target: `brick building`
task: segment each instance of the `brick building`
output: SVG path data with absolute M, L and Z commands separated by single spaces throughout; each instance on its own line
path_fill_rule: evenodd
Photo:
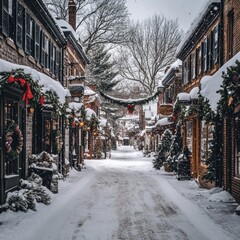
M 220 34 L 220 1 L 211 1 L 211 3 L 206 4 L 202 13 L 192 26 L 187 34 L 186 40 L 182 42 L 182 43 L 176 56 L 183 61 L 183 76 L 182 80 L 183 88 L 183 92 L 188 94 L 188 99 L 182 99 L 189 108 L 193 108 L 198 98 L 197 94 L 199 90 L 200 83 L 204 76 L 211 76 L 219 69 L 220 63 L 220 49 L 219 44 Z M 212 126 L 208 124 L 203 120 L 199 118 L 196 111 L 192 111 L 185 115 L 183 130 L 183 145 L 188 147 L 191 153 L 190 160 L 190 168 L 191 176 L 199 181 L 199 183 L 205 186 L 209 186 L 208 182 L 203 181 L 202 177 L 204 176 L 207 167 L 206 160 L 208 157 L 208 150 L 209 142 L 212 138 L 212 131 L 211 133 Z
M 57 26 L 54 20 L 41 0 L 32 1 L 18 0 L 0 0 L 0 71 L 2 79 L 11 74 L 5 81 L 1 81 L 0 96 L 0 133 L 1 139 L 0 146 L 1 150 L 0 155 L 0 204 L 4 203 L 8 192 L 17 188 L 19 183 L 19 178 L 26 178 L 28 175 L 28 157 L 33 153 L 38 153 L 46 151 L 52 154 L 56 154 L 56 162 L 62 156 L 62 151 L 58 152 L 55 148 L 56 133 L 62 130 L 63 122 L 62 116 L 58 115 L 59 106 L 65 105 L 65 97 L 69 92 L 63 88 L 63 53 L 66 40 Z M 43 95 L 45 101 L 43 104 Z M 40 88 L 40 92 L 36 91 Z
M 223 172 L 224 180 L 223 182 L 224 188 L 232 194 L 239 203 L 240 201 L 240 156 L 239 154 L 240 150 L 239 133 L 240 129 L 239 125 L 240 107 L 238 103 L 234 109 L 233 114 L 229 116 L 225 116 L 224 122 L 224 126 L 223 159 Z M 239 60 L 240 44 L 240 5 L 238 0 L 222 0 L 223 8 L 223 40 L 224 44 L 223 59 L 223 63 L 227 63 L 227 61 L 231 61 L 233 57 Z M 234 83 L 234 80 L 231 81 Z

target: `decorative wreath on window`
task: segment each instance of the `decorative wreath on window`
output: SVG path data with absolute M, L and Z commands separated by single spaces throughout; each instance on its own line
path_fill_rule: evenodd
M 23 144 L 23 137 L 22 132 L 17 124 L 12 120 L 5 132 L 6 146 L 6 152 L 8 156 L 12 157 L 16 157 L 19 155 L 22 150 Z
M 63 144 L 62 138 L 62 134 L 61 134 L 60 130 L 57 130 L 54 135 L 54 151 L 55 153 L 59 153 L 61 151 Z

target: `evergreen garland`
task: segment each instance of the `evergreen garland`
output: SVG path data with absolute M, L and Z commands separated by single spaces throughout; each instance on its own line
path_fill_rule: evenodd
M 155 94 L 146 98 L 136 99 L 123 99 L 115 98 L 106 94 L 100 90 L 99 91 L 100 93 L 102 97 L 103 97 L 111 103 L 115 103 L 119 105 L 121 105 L 127 107 L 131 104 L 132 105 L 143 105 L 155 99 L 160 93 L 158 90 Z
M 23 99 L 24 101 L 25 99 L 27 106 L 29 102 L 29 104 L 34 107 L 35 106 L 39 104 L 43 104 L 43 97 L 41 91 L 41 86 L 37 83 L 38 82 L 33 80 L 30 74 L 25 74 L 23 69 L 16 69 L 18 70 L 13 70 L 10 72 L 1 72 L 0 75 L 0 89 L 12 85 L 17 88 L 24 90 Z
M 206 161 L 207 166 L 207 171 L 204 176 L 203 179 L 205 179 L 215 183 L 216 186 L 221 186 L 221 181 L 220 176 L 222 175 L 221 171 L 221 161 L 223 152 L 222 145 L 222 124 L 219 113 L 216 115 L 213 133 L 213 138 L 210 143 L 210 153 L 208 158 Z
M 23 90 L 24 92 L 22 98 L 26 103 L 28 106 L 28 104 L 32 107 L 36 107 L 40 105 L 43 106 L 47 106 L 45 103 L 44 105 L 45 99 L 50 103 L 53 108 L 54 112 L 59 115 L 65 115 L 66 113 L 67 103 L 62 104 L 59 102 L 59 98 L 55 91 L 48 91 L 43 93 L 42 88 L 42 86 L 38 84 L 38 82 L 32 78 L 31 74 L 26 74 L 24 73 L 24 69 L 15 69 L 17 70 L 13 70 L 10 72 L 1 72 L 0 75 L 0 89 L 9 86 L 13 85 L 15 87 Z
M 240 79 L 240 63 L 237 59 L 235 66 L 231 66 L 227 68 L 227 73 L 223 72 L 222 76 L 223 80 L 220 90 L 218 92 L 220 95 L 220 99 L 218 103 L 217 109 L 217 113 L 214 120 L 215 125 L 213 133 L 213 139 L 210 144 L 210 155 L 206 162 L 208 166 L 208 168 L 204 178 L 212 182 L 215 181 L 216 186 L 222 186 L 222 166 L 223 152 L 222 145 L 223 139 L 222 135 L 223 127 L 222 129 L 224 117 L 227 117 L 228 120 L 233 113 L 235 108 L 240 102 L 240 87 L 239 83 Z

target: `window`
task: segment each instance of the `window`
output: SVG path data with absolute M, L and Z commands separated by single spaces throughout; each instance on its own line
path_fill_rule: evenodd
M 188 69 L 187 60 L 185 60 L 183 64 L 183 69 L 184 67 L 183 72 L 183 78 L 184 82 L 183 83 L 184 85 L 187 84 L 188 80 Z
M 50 71 L 54 74 L 55 74 L 56 62 L 56 47 L 52 44 L 54 43 L 50 43 Z
M 192 151 L 192 147 L 193 141 L 192 143 L 193 139 L 193 128 L 192 130 L 193 126 L 192 121 L 187 121 L 186 124 L 186 145 L 191 153 Z
M 234 163 L 235 171 L 235 175 L 240 176 L 240 114 L 238 113 L 235 117 L 235 165 Z
M 9 37 L 13 39 L 14 30 L 13 32 L 12 30 L 14 26 L 13 19 L 13 12 L 14 8 L 13 4 L 13 0 L 3 0 L 2 3 L 2 33 L 8 37 Z M 11 28 L 11 32 L 10 30 Z
M 189 55 L 188 60 L 188 79 L 187 79 L 189 83 L 191 80 L 191 63 L 192 65 L 191 57 L 193 56 Z
M 45 55 L 45 61 L 44 59 L 45 62 L 44 68 L 45 66 L 45 68 L 49 68 L 49 40 L 45 35 L 45 49 L 44 47 Z
M 200 46 L 198 49 L 198 57 L 197 62 L 198 70 L 198 74 L 201 74 L 202 70 L 202 51 Z
M 34 24 L 33 20 L 28 13 L 27 15 L 26 13 L 26 24 L 25 33 L 26 37 L 25 46 L 25 51 L 29 54 L 33 56 L 34 56 L 33 37 L 33 32 L 34 34 L 33 28 L 34 30 Z
M 211 70 L 213 66 L 213 62 L 212 57 L 213 57 L 212 53 L 213 51 L 213 47 L 212 43 L 213 33 L 211 32 L 208 36 L 208 70 Z
M 18 120 L 18 104 L 16 101 L 8 99 L 5 99 L 4 104 L 5 123 L 5 128 L 7 128 L 13 119 L 17 124 Z M 19 159 L 18 155 L 17 157 L 13 155 L 9 154 L 6 153 L 5 162 L 5 167 L 4 171 L 6 175 L 18 174 L 19 164 Z M 8 139 L 8 136 L 4 136 L 7 138 L 4 140 L 9 141 L 11 141 L 11 147 L 14 148 L 16 144 L 12 138 Z
M 18 47 L 23 48 L 23 38 L 24 34 L 23 34 L 24 18 L 24 9 L 22 5 L 18 3 L 17 8 L 17 20 L 16 29 L 17 27 L 16 32 L 16 42 L 17 46 L 20 46 Z
M 202 121 L 201 124 L 201 152 L 200 154 L 201 162 L 205 163 L 209 156 L 210 152 L 210 145 L 213 138 L 213 125 L 209 125 L 204 121 Z
M 56 53 L 56 63 L 55 74 L 54 72 L 55 76 L 59 77 L 60 65 L 60 53 L 58 50 Z
M 41 63 L 45 68 L 49 68 L 49 40 L 42 31 L 41 38 Z
M 232 58 L 233 54 L 233 48 L 234 32 L 234 12 L 232 11 L 231 10 L 228 14 L 228 20 L 227 18 L 228 22 L 227 35 L 228 36 L 227 43 L 228 59 Z
M 36 23 L 35 25 L 35 58 L 39 63 L 40 61 L 40 28 Z
M 196 53 L 194 51 L 191 56 L 191 78 L 194 79 L 195 79 L 196 75 L 196 55 L 195 57 Z
M 207 53 L 208 53 L 207 49 L 208 51 L 207 46 L 208 46 L 207 37 L 206 37 L 203 42 L 202 45 L 202 53 L 203 57 L 202 62 L 202 67 L 203 71 L 206 71 L 207 69 L 207 59 L 208 61 Z
M 218 52 L 219 50 L 218 41 L 218 25 L 214 28 L 213 33 L 213 64 L 219 63 L 218 62 L 218 54 L 219 56 Z

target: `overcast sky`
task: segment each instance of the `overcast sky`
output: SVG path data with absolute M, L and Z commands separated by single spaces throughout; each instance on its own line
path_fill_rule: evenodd
M 155 14 L 162 14 L 168 18 L 175 19 L 177 18 L 180 26 L 185 32 L 189 29 L 191 23 L 198 14 L 199 11 L 208 0 L 126 0 L 127 6 L 131 15 L 132 20 L 142 20 L 149 17 L 153 16 Z

